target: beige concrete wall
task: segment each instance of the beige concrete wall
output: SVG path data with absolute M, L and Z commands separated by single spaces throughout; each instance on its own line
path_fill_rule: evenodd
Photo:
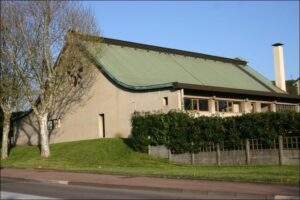
M 53 143 L 100 138 L 104 136 L 99 135 L 99 114 L 104 114 L 105 120 L 105 133 L 106 137 L 129 137 L 131 130 L 131 115 L 136 111 L 168 111 L 172 109 L 181 109 L 181 95 L 180 90 L 173 91 L 169 90 L 137 93 L 126 91 L 117 87 L 109 80 L 97 69 L 97 75 L 95 83 L 86 96 L 86 98 L 79 104 L 73 105 L 68 113 L 61 118 L 59 127 L 54 130 L 51 134 L 50 142 Z M 33 127 L 29 119 L 33 118 L 33 113 L 18 122 L 18 128 L 16 132 L 17 138 L 17 144 L 27 144 L 29 140 L 33 140 L 32 144 L 36 144 L 37 138 L 38 128 L 31 128 Z M 164 97 L 168 97 L 168 105 L 164 106 Z

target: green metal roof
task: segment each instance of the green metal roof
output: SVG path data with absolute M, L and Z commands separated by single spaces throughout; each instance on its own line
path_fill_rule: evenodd
M 271 82 L 248 66 L 240 63 L 236 60 L 225 58 L 223 59 L 219 57 L 215 59 L 211 56 L 192 56 L 175 53 L 144 48 L 140 48 L 140 46 L 128 45 L 124 45 L 124 40 L 118 44 L 115 39 L 113 43 L 102 41 L 90 41 L 86 40 L 83 44 L 89 55 L 106 74 L 118 84 L 129 89 L 137 90 L 154 89 L 169 87 L 175 82 L 198 85 L 239 89 L 257 91 L 268 92 L 285 93 L 271 83 Z

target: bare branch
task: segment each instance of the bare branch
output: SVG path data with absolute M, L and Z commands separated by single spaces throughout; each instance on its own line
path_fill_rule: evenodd
M 47 117 L 51 115 L 62 117 L 67 111 L 72 104 L 80 102 L 93 82 L 94 78 L 94 70 L 88 62 L 82 58 L 78 45 L 81 41 L 75 37 L 66 37 L 70 30 L 75 30 L 84 33 L 98 35 L 99 31 L 96 25 L 96 21 L 89 9 L 84 7 L 79 3 L 75 1 L 6 1 L 1 3 L 1 6 L 5 6 L 5 12 L 0 14 L 5 16 L 1 23 L 6 31 L 4 44 L 9 48 L 0 55 L 11 63 L 11 68 L 14 72 L 13 77 L 16 77 L 16 83 L 21 83 L 22 93 L 30 104 L 40 124 L 40 132 L 41 138 L 42 156 L 46 157 L 50 156 L 48 142 Z M 9 96 L 5 94 L 5 99 Z

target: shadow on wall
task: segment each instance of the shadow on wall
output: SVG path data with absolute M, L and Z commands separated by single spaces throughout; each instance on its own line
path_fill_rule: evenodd
M 24 117 L 13 122 L 14 132 L 12 139 L 12 142 L 14 146 L 17 145 L 26 145 L 24 144 L 31 145 L 37 145 L 39 142 L 39 128 L 38 123 L 34 116 L 33 117 L 33 113 L 29 113 L 28 115 Z
M 39 124 L 36 118 L 32 112 L 26 116 L 22 118 L 18 119 L 13 122 L 13 133 L 11 134 L 10 141 L 12 146 L 21 145 L 39 145 L 40 141 L 40 137 L 39 132 L 40 131 Z M 51 136 L 53 131 L 49 131 L 49 141 Z

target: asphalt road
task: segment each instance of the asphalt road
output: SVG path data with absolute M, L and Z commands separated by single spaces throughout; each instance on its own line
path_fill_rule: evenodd
M 40 199 L 44 198 L 57 199 L 242 199 L 240 198 L 248 199 L 252 199 L 255 197 L 247 196 L 238 196 L 227 194 L 208 194 L 186 193 L 181 192 L 159 191 L 141 190 L 125 189 L 94 187 L 87 186 L 67 185 L 55 183 L 50 183 L 19 179 L 11 178 L 7 178 L 1 177 L 1 199 Z M 259 198 L 256 195 L 255 199 Z

